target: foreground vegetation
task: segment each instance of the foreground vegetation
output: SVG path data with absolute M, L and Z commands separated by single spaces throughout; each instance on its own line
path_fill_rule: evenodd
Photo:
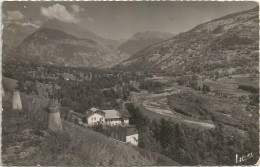
M 249 98 L 240 98 L 216 97 L 217 93 L 212 91 L 212 87 L 202 83 L 198 76 L 180 77 L 173 81 L 165 82 L 154 81 L 134 74 L 125 75 L 114 72 L 105 73 L 86 69 L 86 73 L 93 75 L 92 79 L 83 82 L 78 80 L 67 80 L 61 77 L 57 79 L 34 79 L 29 76 L 25 75 L 28 69 L 24 68 L 24 72 L 10 72 L 15 79 L 19 79 L 18 88 L 27 95 L 23 97 L 26 107 L 23 112 L 19 112 L 10 110 L 10 99 L 4 103 L 3 122 L 3 162 L 7 165 L 12 165 L 19 161 L 22 165 L 33 165 L 37 164 L 52 165 L 129 165 L 141 164 L 146 165 L 170 165 L 177 164 L 194 165 L 235 165 L 235 154 L 242 155 L 250 151 L 255 157 L 239 165 L 253 164 L 258 156 L 258 148 L 253 146 L 259 141 L 257 136 L 258 100 L 259 96 L 254 87 L 239 85 L 236 90 L 242 89 L 250 94 Z M 123 145 L 112 141 L 101 126 L 93 127 L 93 130 L 103 133 L 103 135 L 67 122 L 63 122 L 64 132 L 55 134 L 46 131 L 47 117 L 45 111 L 48 99 L 56 96 L 61 100 L 62 106 L 83 113 L 88 109 L 94 106 L 103 109 L 121 109 L 122 104 L 127 102 L 126 107 L 131 116 L 130 124 L 135 125 L 139 132 L 139 148 Z M 175 84 L 179 87 L 191 88 L 191 92 L 184 92 L 166 96 L 171 110 L 186 117 L 200 121 L 212 121 L 215 128 L 211 129 L 205 129 L 168 119 L 161 115 L 155 115 L 156 119 L 147 116 L 152 113 L 148 110 L 146 116 L 135 105 L 130 103 L 131 91 L 139 92 L 141 88 L 152 94 L 164 93 L 164 89 Z M 49 74 L 66 71 L 75 74 L 81 72 L 74 69 L 66 68 L 60 68 L 48 66 Z M 37 86 L 38 82 L 53 85 L 57 85 L 61 88 L 51 92 Z M 139 82 L 139 87 L 131 83 L 132 81 Z M 31 154 L 37 153 L 31 161 Z M 4 118 L 12 118 L 13 121 L 8 121 Z M 35 103 L 31 103 L 34 99 L 38 99 Z M 241 109 L 240 104 L 246 106 Z M 43 96 L 44 91 L 49 93 Z M 13 134 L 17 134 L 12 140 Z
M 3 98 L 4 109 L 3 113 L 2 136 L 2 161 L 4 165 L 15 165 L 32 166 L 37 165 L 60 166 L 67 165 L 79 166 L 83 165 L 98 166 L 115 166 L 148 165 L 179 165 L 176 162 L 158 153 L 147 150 L 136 148 L 129 144 L 124 144 L 113 140 L 99 133 L 93 131 L 65 121 L 62 121 L 63 127 L 63 131 L 58 133 L 54 133 L 47 131 L 47 122 L 48 116 L 45 110 L 48 104 L 48 99 L 38 95 L 26 95 L 22 93 L 22 101 L 24 108 L 22 111 L 11 110 L 11 101 L 13 88 L 15 88 L 15 84 L 11 87 L 4 86 L 6 95 Z M 8 83 L 10 85 L 16 80 L 11 80 L 4 78 L 4 85 Z

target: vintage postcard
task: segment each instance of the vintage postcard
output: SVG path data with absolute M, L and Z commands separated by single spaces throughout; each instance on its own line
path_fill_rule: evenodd
M 1 17 L 2 21 L 1 84 L 2 129 L 1 140 L 1 165 L 8 166 L 175 166 L 230 166 L 255 165 L 259 158 L 259 3 L 251 1 L 228 2 L 196 1 L 189 2 L 177 1 L 109 1 L 5 1 L 1 3 L 2 10 Z

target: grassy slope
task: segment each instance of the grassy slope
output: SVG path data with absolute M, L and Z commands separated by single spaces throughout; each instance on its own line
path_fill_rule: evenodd
M 48 103 L 48 99 L 34 95 L 28 95 L 21 94 L 22 102 L 24 107 L 23 111 L 16 111 L 11 109 L 12 90 L 14 89 L 16 81 L 8 78 L 3 78 L 4 85 L 6 94 L 3 98 L 3 106 L 4 110 L 2 113 L 3 117 L 2 130 L 3 128 L 2 139 L 2 161 L 4 165 L 56 165 L 117 165 L 156 165 L 154 156 L 148 151 L 136 148 L 130 145 L 117 142 L 101 134 L 85 128 L 63 121 L 63 127 L 64 131 L 62 133 L 54 134 L 51 133 L 46 130 L 47 114 L 44 110 Z M 169 164 L 173 165 L 177 163 L 164 156 L 157 154 L 157 159 L 159 164 Z M 5 85 L 10 85 L 10 87 L 6 87 Z

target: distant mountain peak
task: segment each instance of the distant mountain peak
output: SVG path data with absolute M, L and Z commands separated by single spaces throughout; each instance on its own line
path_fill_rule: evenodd
M 135 33 L 132 37 L 132 39 L 140 39 L 144 38 L 142 39 L 153 38 L 161 38 L 166 39 L 170 37 L 173 37 L 174 35 L 174 34 L 166 32 L 154 31 L 145 31 L 143 32 L 139 32 Z
M 115 41 L 113 40 L 104 38 L 99 36 L 92 32 L 87 29 L 87 27 L 84 27 L 81 25 L 73 23 L 68 23 L 62 22 L 56 19 L 50 19 L 44 23 L 40 28 L 42 29 L 44 28 L 48 28 L 60 30 L 66 33 L 74 36 L 80 38 L 86 39 L 90 39 L 103 45 L 109 46 L 113 45 L 114 47 Z
M 132 55 L 147 47 L 168 39 L 172 38 L 174 35 L 170 33 L 165 32 L 153 31 L 145 31 L 143 32 L 138 32 L 134 34 L 131 38 L 127 40 L 118 47 L 118 49 L 122 52 L 127 53 Z

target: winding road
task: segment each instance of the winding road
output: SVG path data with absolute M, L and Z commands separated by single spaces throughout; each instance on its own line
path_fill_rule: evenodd
M 143 106 L 146 110 L 162 115 L 166 117 L 169 117 L 176 120 L 192 125 L 198 125 L 204 128 L 215 128 L 215 126 L 213 123 L 203 122 L 201 120 L 197 120 L 193 118 L 190 118 L 174 111 L 168 106 L 167 101 L 167 96 L 170 95 L 174 94 L 178 94 L 182 92 L 182 90 L 174 87 L 170 87 L 170 88 L 165 89 L 163 93 L 159 94 L 154 94 L 147 91 L 142 90 L 140 93 L 133 92 L 131 93 L 132 97 L 132 103 L 133 103 L 138 106 Z

